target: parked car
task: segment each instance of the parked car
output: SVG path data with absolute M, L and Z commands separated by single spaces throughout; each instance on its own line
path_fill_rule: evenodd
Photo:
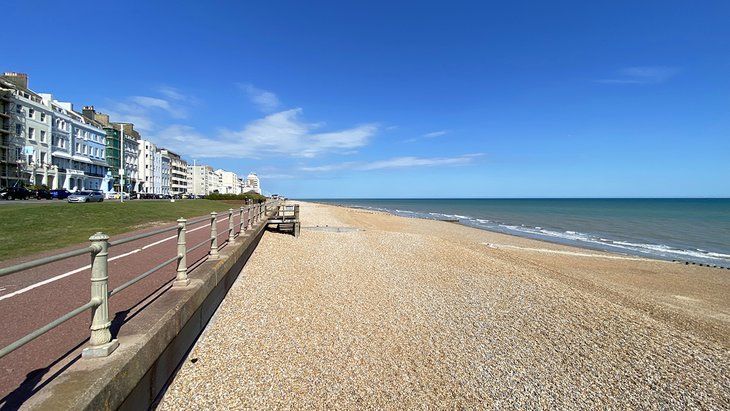
M 67 200 L 69 203 L 76 202 L 101 202 L 105 199 L 102 193 L 97 191 L 80 191 L 75 193 L 68 196 Z
M 125 192 L 124 193 L 112 192 L 108 192 L 104 194 L 104 198 L 108 200 L 112 199 L 115 200 L 119 200 L 121 195 L 126 200 L 130 198 L 129 194 Z
M 46 189 L 38 189 L 34 190 L 31 190 L 31 196 L 32 196 L 39 200 L 42 199 L 48 199 L 48 200 L 52 199 L 52 197 L 50 191 Z
M 28 199 L 31 195 L 31 193 L 28 189 L 23 186 L 13 186 L 15 187 L 10 187 L 0 190 L 0 198 L 7 200 L 21 199 L 22 200 Z
M 53 190 L 50 190 L 50 195 L 52 199 L 65 199 L 72 194 L 68 191 L 64 189 L 57 189 Z

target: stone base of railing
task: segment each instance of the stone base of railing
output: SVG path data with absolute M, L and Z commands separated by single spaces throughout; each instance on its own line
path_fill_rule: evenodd
M 107 357 L 119 346 L 119 342 L 117 339 L 113 339 L 108 343 L 97 346 L 90 346 L 83 349 L 82 354 L 82 358 L 96 358 Z

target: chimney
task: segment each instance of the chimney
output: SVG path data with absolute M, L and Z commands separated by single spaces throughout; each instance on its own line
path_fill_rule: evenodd
M 82 115 L 87 118 L 94 120 L 95 120 L 95 116 L 96 112 L 95 111 L 94 106 L 84 106 L 82 110 Z
M 14 84 L 16 87 L 28 90 L 28 75 L 24 73 L 10 72 L 5 72 L 2 76 L 4 79 Z

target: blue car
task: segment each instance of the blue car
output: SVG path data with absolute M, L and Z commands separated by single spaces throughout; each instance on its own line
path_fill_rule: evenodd
M 66 199 L 71 193 L 68 191 L 64 189 L 57 189 L 55 190 L 50 190 L 51 199 Z

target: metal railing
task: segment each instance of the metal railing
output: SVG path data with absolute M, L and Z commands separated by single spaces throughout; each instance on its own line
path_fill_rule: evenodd
M 117 340 L 113 340 L 110 329 L 111 323 L 108 310 L 109 298 L 115 295 L 173 262 L 177 262 L 176 273 L 172 286 L 176 288 L 189 286 L 190 281 L 188 277 L 187 254 L 209 243 L 208 259 L 217 259 L 220 255 L 218 250 L 217 213 L 212 211 L 209 217 L 205 217 L 188 222 L 185 218 L 178 219 L 176 225 L 109 242 L 109 235 L 98 232 L 89 238 L 91 246 L 0 269 L 0 277 L 89 253 L 91 257 L 91 296 L 90 301 L 74 309 L 44 326 L 35 330 L 10 344 L 0 349 L 0 358 L 5 356 L 72 318 L 90 309 L 92 314 L 91 332 L 88 346 L 82 352 L 83 358 L 108 356 L 119 344 Z M 176 255 L 108 292 L 108 248 L 169 232 L 177 229 L 177 246 Z M 239 214 L 240 218 L 238 233 L 235 232 L 234 209 L 228 211 L 228 225 L 227 242 L 232 245 L 238 237 L 242 236 L 264 217 L 269 205 L 278 204 L 277 200 L 265 203 L 251 204 L 240 207 Z M 186 241 L 187 227 L 210 219 L 210 237 L 188 249 Z

